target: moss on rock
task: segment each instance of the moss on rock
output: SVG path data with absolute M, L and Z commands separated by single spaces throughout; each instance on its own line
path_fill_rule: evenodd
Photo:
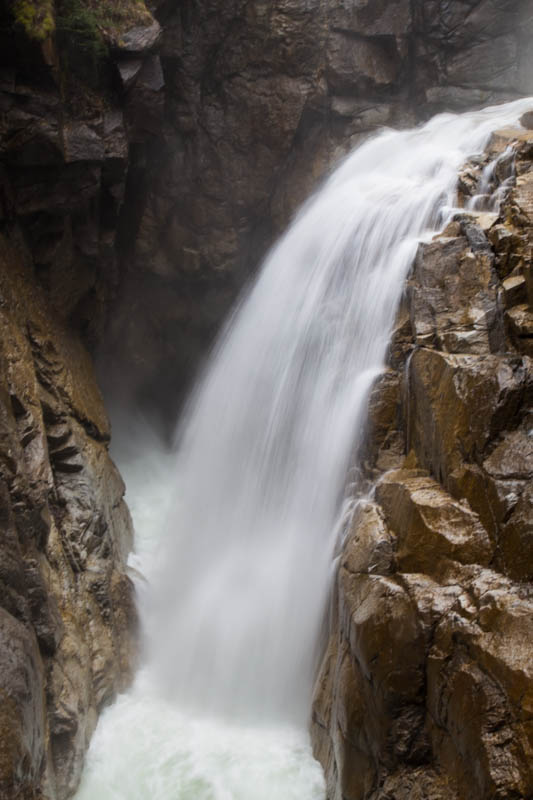
M 39 41 L 43 41 L 51 35 L 55 29 L 55 17 L 54 0 L 16 0 L 13 4 L 13 14 L 16 25 L 22 28 L 29 38 Z

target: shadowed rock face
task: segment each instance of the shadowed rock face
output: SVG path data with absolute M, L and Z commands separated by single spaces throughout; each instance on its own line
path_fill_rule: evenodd
M 113 43 L 96 91 L 75 88 L 66 106 L 59 89 L 66 72 L 51 43 L 33 47 L 14 39 L 5 18 L 0 86 L 3 116 L 0 151 L 13 201 L 13 213 L 22 224 L 41 280 L 62 317 L 73 322 L 93 348 L 100 342 L 105 364 L 113 375 L 121 371 L 124 390 L 173 418 L 177 403 L 231 304 L 269 245 L 336 160 L 379 127 L 411 125 L 439 111 L 485 105 L 533 91 L 530 39 L 533 23 L 528 0 L 469 0 L 446 3 L 399 0 L 354 2 L 346 0 L 277 0 L 273 2 L 161 2 L 152 8 L 159 21 L 126 32 Z M 518 336 L 525 320 L 517 310 L 512 319 Z
M 166 82 L 166 119 L 157 139 L 129 169 L 136 188 L 126 218 L 127 269 L 121 299 L 112 316 L 108 342 L 113 342 L 119 362 L 133 364 L 139 391 L 155 405 L 168 403 L 168 413 L 174 415 L 177 395 L 210 341 L 244 281 L 251 274 L 270 243 L 336 160 L 380 126 L 409 126 L 439 111 L 470 108 L 508 99 L 533 90 L 530 38 L 533 32 L 530 3 L 520 0 L 449 2 L 386 0 L 277 0 L 268 3 L 233 0 L 223 3 L 203 2 L 159 3 L 156 13 L 164 28 L 159 53 Z
M 363 480 L 378 481 L 373 498 L 357 507 L 341 560 L 332 615 L 333 627 L 316 686 L 311 727 L 315 753 L 325 767 L 330 800 L 377 800 L 526 798 L 533 792 L 531 705 L 533 682 L 531 643 L 533 632 L 533 535 L 530 496 L 533 476 L 532 417 L 533 363 L 530 356 L 531 324 L 518 337 L 511 322 L 518 307 L 528 320 L 532 298 L 528 293 L 533 227 L 528 204 L 533 175 L 532 133 L 504 131 L 493 137 L 488 159 L 513 140 L 517 174 L 499 215 L 460 215 L 443 234 L 420 246 L 390 350 L 389 366 L 376 383 L 370 408 L 370 428 L 363 452 Z M 465 195 L 475 193 L 480 164 L 467 166 L 459 182 Z
M 132 534 L 130 515 L 123 500 L 124 485 L 108 454 L 109 426 L 89 357 L 77 337 L 54 316 L 43 290 L 36 285 L 28 253 L 17 231 L 0 234 L 0 694 L 2 698 L 0 720 L 0 797 L 13 797 L 68 797 L 77 784 L 86 748 L 102 707 L 128 682 L 131 673 L 135 616 L 131 584 L 124 571 Z
M 69 64 L 52 39 L 31 43 L 13 28 L 9 2 L 0 14 L 0 100 L 3 114 L 0 131 L 4 218 L 15 218 L 22 226 L 38 275 L 60 317 L 78 329 L 92 350 L 99 345 L 103 367 L 125 394 L 144 401 L 172 422 L 178 402 L 232 303 L 269 245 L 336 160 L 379 127 L 411 125 L 439 111 L 485 105 L 533 91 L 532 14 L 528 0 L 458 0 L 449 3 L 413 1 L 283 0 L 268 3 L 239 0 L 170 3 L 160 0 L 152 6 L 156 18 L 114 37 L 95 86 L 84 83 L 92 64 L 84 64 L 79 52 L 68 52 Z M 510 313 L 509 322 L 518 338 L 528 321 L 520 308 Z

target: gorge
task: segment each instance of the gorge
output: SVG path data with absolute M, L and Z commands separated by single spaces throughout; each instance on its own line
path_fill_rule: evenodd
M 321 780 L 302 734 L 267 730 L 269 717 L 305 721 L 316 657 L 316 634 L 336 554 L 329 637 L 313 700 L 312 739 L 332 797 L 528 797 L 531 792 L 530 695 L 531 468 L 530 411 L 531 262 L 529 126 L 489 135 L 531 109 L 531 101 L 434 122 L 412 133 L 383 133 L 352 156 L 295 221 L 217 347 L 217 361 L 186 410 L 177 462 L 157 445 L 128 485 L 137 529 L 147 522 L 137 508 L 179 496 L 169 517 L 183 534 L 180 553 L 155 545 L 168 568 L 140 592 L 145 649 L 158 664 L 156 684 L 193 706 L 249 709 L 267 737 L 182 726 L 185 762 L 226 766 L 209 780 L 194 768 L 182 797 L 250 796 L 250 785 L 280 797 L 285 789 L 262 774 L 299 774 L 286 796 L 322 797 Z M 138 403 L 168 429 L 187 382 L 249 270 L 314 182 L 341 155 L 384 124 L 409 125 L 439 109 L 508 100 L 528 93 L 530 16 L 526 3 L 389 4 L 282 2 L 273 4 L 161 4 L 150 12 L 140 5 L 119 17 L 97 17 L 97 29 L 108 49 L 94 76 L 86 73 L 94 54 L 65 62 L 65 30 L 80 38 L 80 23 L 69 4 L 49 4 L 57 29 L 31 31 L 18 3 L 5 11 L 3 85 L 2 309 L 4 381 L 2 479 L 7 484 L 2 585 L 4 698 L 0 786 L 6 797 L 69 797 L 75 791 L 98 712 L 129 682 L 138 636 L 126 562 L 132 534 L 121 481 L 107 454 L 109 427 L 85 348 L 98 353 L 107 402 L 119 410 L 118 428 Z M 129 726 L 143 729 L 142 694 L 150 682 L 145 669 L 97 729 L 94 753 L 119 737 L 100 733 L 130 697 L 141 704 L 116 730 L 126 739 Z M 123 797 L 159 796 L 126 764 L 123 787 L 100 762 L 92 775 Z M 357 465 L 349 479 L 367 501 L 346 506 L 350 531 L 341 554 L 337 519 L 347 467 Z M 428 226 L 441 227 L 455 203 L 478 214 L 454 213 L 440 239 L 423 238 L 395 323 L 394 312 L 417 241 Z M 232 784 L 228 764 L 243 767 L 258 752 L 271 755 L 243 784 Z M 166 468 L 154 501 L 147 475 L 154 458 Z M 506 186 L 499 214 L 475 194 Z M 170 526 L 154 515 L 147 530 L 153 544 Z M 171 796 L 179 782 L 161 770 L 160 796 Z M 370 390 L 370 428 L 357 442 L 348 431 L 360 431 Z M 159 713 L 145 727 L 156 738 L 167 711 L 154 701 Z M 169 736 L 152 751 L 173 762 Z M 91 797 L 91 755 L 80 796 Z M 320 206 L 336 184 L 338 205 Z M 356 293 L 374 297 L 372 304 L 351 302 Z M 394 325 L 386 370 L 379 370 Z M 266 282 L 270 304 L 257 300 Z

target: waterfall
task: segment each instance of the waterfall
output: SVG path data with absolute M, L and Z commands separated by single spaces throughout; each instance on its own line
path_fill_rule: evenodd
M 309 708 L 317 641 L 331 579 L 340 510 L 347 491 L 347 477 L 363 434 L 369 390 L 383 366 L 394 315 L 419 241 L 443 225 L 453 211 L 458 170 L 468 157 L 483 149 L 493 129 L 513 123 L 531 106 L 531 99 L 462 115 L 443 114 L 411 132 L 384 131 L 352 153 L 307 203 L 265 261 L 256 281 L 245 293 L 223 331 L 177 430 L 175 451 L 167 455 L 162 479 L 169 508 L 151 554 L 140 563 L 150 582 L 142 593 L 145 667 L 135 686 L 105 717 L 97 733 L 79 799 L 107 797 L 96 783 L 111 749 L 125 772 L 133 748 L 112 730 L 135 728 L 128 715 L 153 713 L 165 718 L 179 708 L 181 732 L 190 719 L 190 747 L 201 718 L 227 720 L 227 739 L 232 742 L 236 720 L 242 725 L 249 743 L 254 724 L 265 732 L 291 724 L 303 731 Z M 179 769 L 173 782 L 147 794 L 113 794 L 108 797 L 201 798 L 263 798 L 253 776 L 246 791 L 212 780 L 206 793 L 179 794 Z M 308 772 L 298 791 L 267 788 L 264 796 L 312 798 L 321 796 L 315 773 Z M 166 721 L 157 746 L 158 726 L 145 723 L 153 753 L 173 753 Z M 134 499 L 147 491 L 151 470 L 145 469 L 127 486 Z M 149 508 L 152 530 L 163 504 L 157 501 Z M 180 737 L 175 748 L 187 751 L 187 733 Z M 311 758 L 303 745 L 296 744 L 302 758 Z M 244 771 L 249 756 L 240 751 Z

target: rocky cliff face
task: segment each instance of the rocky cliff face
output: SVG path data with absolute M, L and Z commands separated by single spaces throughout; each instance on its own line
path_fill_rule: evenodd
M 30 17 L 31 0 L 6 0 L 0 22 L 1 54 L 2 154 L 18 217 L 42 281 L 62 317 L 73 323 L 93 348 L 100 342 L 103 360 L 113 377 L 120 373 L 124 390 L 173 418 L 179 399 L 234 299 L 267 248 L 336 159 L 380 126 L 410 125 L 439 111 L 485 105 L 533 91 L 533 63 L 528 43 L 533 32 L 533 18 L 528 0 L 459 0 L 446 4 L 415 0 L 278 0 L 267 2 L 192 0 L 153 0 L 152 11 L 162 28 L 141 3 L 59 0 L 42 4 L 48 13 Z
M 135 617 L 131 584 L 124 568 L 133 537 L 130 516 L 123 499 L 124 485 L 108 454 L 110 427 L 86 345 L 101 335 L 105 309 L 118 277 L 114 241 L 125 184 L 128 147 L 122 112 L 113 103 L 113 98 L 80 79 L 78 70 L 96 68 L 91 56 L 66 73 L 66 51 L 54 46 L 49 28 L 68 24 L 73 47 L 88 42 L 86 20 L 81 23 L 66 2 L 55 14 L 53 4 L 16 3 L 2 9 L 0 21 L 0 175 L 0 697 L 0 798 L 69 798 L 78 784 L 84 756 L 100 711 L 130 679 L 133 661 Z
M 378 482 L 372 496 L 357 507 L 341 559 L 332 614 L 333 628 L 319 676 L 313 706 L 312 733 L 316 755 L 325 767 L 329 798 L 342 800 L 425 798 L 527 798 L 533 793 L 531 705 L 532 700 L 533 572 L 532 482 L 533 474 L 533 296 L 531 251 L 533 239 L 533 132 L 506 131 L 494 136 L 486 160 L 469 164 L 460 181 L 463 197 L 477 192 L 481 168 L 500 153 L 492 182 L 508 179 L 515 158 L 515 179 L 499 214 L 461 215 L 431 242 L 420 246 L 390 350 L 389 365 L 375 386 L 370 407 L 370 430 L 363 454 L 365 480 Z M 512 154 L 503 149 L 512 142 Z
M 124 485 L 108 454 L 109 426 L 88 354 L 73 332 L 60 322 L 43 290 L 36 285 L 32 261 L 18 231 L 4 228 L 0 236 L 0 647 L 0 798 L 67 798 L 78 783 L 82 760 L 101 708 L 125 685 L 130 674 L 135 616 L 130 582 L 125 573 L 125 560 L 131 544 L 131 521 L 123 499 Z
M 107 343 L 114 342 L 116 366 L 129 364 L 139 383 L 136 390 L 156 404 L 168 403 L 170 415 L 175 413 L 176 399 L 242 285 L 256 267 L 261 255 L 337 158 L 382 125 L 408 126 L 441 110 L 472 108 L 533 92 L 533 67 L 529 44 L 533 31 L 532 8 L 527 0 L 470 0 L 446 3 L 415 0 L 276 0 L 269 2 L 186 0 L 178 4 L 160 1 L 155 12 L 164 28 L 159 52 L 165 84 L 165 116 L 157 138 L 130 166 L 131 181 L 136 187 L 127 218 L 128 244 L 122 299 L 114 313 Z
M 267 246 L 336 158 L 381 125 L 406 125 L 440 110 L 482 105 L 533 91 L 532 16 L 527 0 L 459 0 L 447 4 L 415 0 L 315 0 L 154 2 L 150 12 L 140 1 L 6 0 L 0 7 L 0 477 L 1 558 L 0 577 L 0 796 L 62 798 L 72 793 L 98 712 L 129 677 L 134 619 L 124 564 L 132 533 L 120 479 L 107 453 L 109 428 L 87 350 L 101 349 L 125 391 L 173 415 L 177 400 L 228 308 Z M 412 325 L 403 316 L 375 407 L 373 436 L 368 443 L 368 479 L 392 466 L 404 469 L 383 481 L 376 502 L 361 510 L 340 574 L 356 588 L 339 588 L 342 616 L 333 635 L 315 711 L 317 751 L 327 767 L 331 792 L 373 791 L 381 782 L 450 781 L 459 787 L 469 785 L 459 765 L 478 755 L 480 781 L 503 781 L 494 764 L 506 758 L 510 786 L 523 786 L 527 712 L 516 711 L 526 669 L 499 630 L 518 641 L 524 628 L 524 590 L 517 584 L 531 576 L 523 553 L 530 544 L 526 416 L 531 329 L 520 268 L 529 260 L 526 166 L 507 214 L 487 235 L 464 220 L 447 238 L 428 246 L 417 262 L 411 293 Z M 367 661 L 357 661 L 355 605 L 371 642 Z M 393 643 L 407 649 L 408 680 L 393 660 Z M 463 311 L 449 315 L 447 292 L 457 291 Z M 408 393 L 403 359 L 416 340 L 417 349 L 409 363 Z M 502 755 L 508 732 L 518 732 L 510 756 Z M 486 704 L 488 717 L 477 714 L 473 697 Z M 403 461 L 406 436 L 414 455 Z M 456 288 L 463 275 L 472 276 L 468 287 Z M 433 687 L 425 673 L 431 655 Z M 455 536 L 458 520 L 467 533 Z

